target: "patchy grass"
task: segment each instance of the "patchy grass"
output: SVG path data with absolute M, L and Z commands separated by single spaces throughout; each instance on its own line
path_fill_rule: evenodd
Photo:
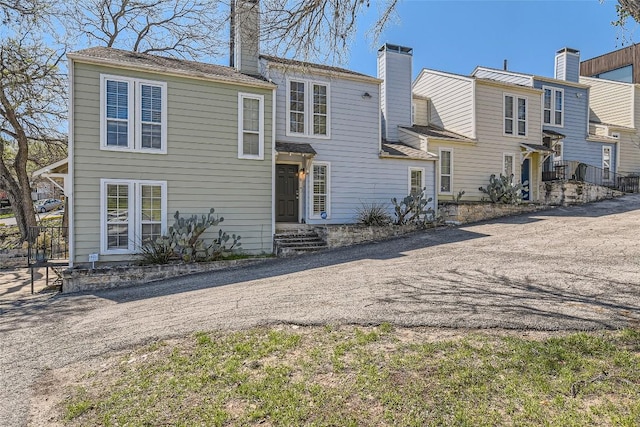
M 467 333 L 434 338 L 427 329 L 400 329 L 384 324 L 374 328 L 344 327 L 297 328 L 293 327 L 260 328 L 234 333 L 199 333 L 179 341 L 157 342 L 104 365 L 100 372 L 81 373 L 65 393 L 68 397 L 61 405 L 59 417 L 69 425 L 337 425 L 345 426 L 502 425 L 604 425 L 637 426 L 640 422 L 640 331 L 539 335 L 537 339 L 520 337 L 513 333 Z
M 9 213 L 0 213 L 0 219 L 11 218 L 13 218 L 15 215 L 11 212 L 7 212 Z

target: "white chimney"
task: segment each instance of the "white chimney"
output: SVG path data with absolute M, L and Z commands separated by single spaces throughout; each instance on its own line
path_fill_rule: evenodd
M 232 0 L 231 5 L 231 33 L 230 48 L 231 52 L 230 65 L 242 73 L 250 75 L 259 75 L 259 45 L 260 21 L 259 0 Z
M 388 141 L 398 142 L 398 126 L 411 126 L 412 84 L 412 48 L 388 44 L 384 44 L 378 51 L 378 78 L 383 80 L 381 91 L 382 129 L 382 137 Z
M 555 59 L 555 78 L 557 79 L 574 82 L 579 82 L 580 66 L 580 51 L 566 47 L 557 52 Z

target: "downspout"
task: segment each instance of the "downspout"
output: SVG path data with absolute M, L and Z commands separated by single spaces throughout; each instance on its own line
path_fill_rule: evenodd
M 69 182 L 66 196 L 68 200 L 67 204 L 68 210 L 68 229 L 69 251 L 69 268 L 73 268 L 75 255 L 75 232 L 74 207 L 75 203 L 74 198 L 74 62 L 70 58 L 68 69 L 69 76 L 68 79 L 69 83 L 68 120 L 68 176 Z M 65 187 L 67 186 L 65 180 Z

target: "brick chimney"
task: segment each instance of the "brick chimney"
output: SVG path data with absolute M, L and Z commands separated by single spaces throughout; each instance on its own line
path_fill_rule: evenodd
M 389 44 L 385 44 L 378 51 L 378 78 L 383 80 L 381 88 L 382 132 L 383 138 L 391 142 L 398 142 L 398 126 L 411 126 L 412 84 L 412 48 Z
M 259 45 L 260 23 L 260 9 L 258 0 L 231 0 L 230 50 L 230 66 L 245 74 L 252 75 L 259 75 Z

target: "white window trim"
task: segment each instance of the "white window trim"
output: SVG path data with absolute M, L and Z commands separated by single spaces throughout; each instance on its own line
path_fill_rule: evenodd
M 105 74 L 100 74 L 100 150 L 111 151 L 141 152 L 152 154 L 167 154 L 167 106 L 168 100 L 167 83 L 163 82 Z M 116 147 L 107 145 L 106 91 L 106 80 L 128 82 L 128 147 Z M 143 148 L 142 147 L 141 101 L 142 103 L 141 84 L 161 87 L 162 91 L 162 116 L 161 131 L 162 145 L 161 149 Z
M 307 192 L 309 196 L 308 198 L 309 200 L 308 207 L 309 205 L 309 219 L 322 219 L 320 215 L 315 215 L 314 212 L 314 199 L 313 201 L 314 193 L 314 180 L 313 167 L 316 165 L 326 166 L 327 194 L 326 211 L 327 215 L 327 219 L 331 219 L 331 162 L 313 161 L 310 166 L 310 170 L 308 182 L 309 187 Z
M 564 89 L 548 86 L 542 86 L 543 93 L 542 98 L 542 116 L 543 124 L 547 126 L 562 128 L 564 127 L 565 109 L 565 102 Z M 544 105 L 544 90 L 551 90 L 550 122 L 546 123 L 544 120 L 544 114 L 545 110 Z M 562 95 L 562 110 L 555 110 L 555 100 L 556 92 L 560 92 Z M 555 124 L 555 113 L 559 111 L 561 114 L 561 124 Z
M 510 152 L 504 152 L 502 158 L 502 174 L 507 177 L 511 175 L 511 174 L 507 175 L 507 172 L 505 166 L 505 161 L 508 156 L 512 158 L 512 166 L 513 170 L 512 173 L 514 176 L 514 180 L 517 180 L 516 166 L 515 159 L 516 158 L 514 153 Z
M 133 254 L 137 253 L 136 249 L 140 244 L 140 240 L 142 233 L 141 208 L 140 204 L 141 192 L 140 187 L 143 185 L 153 185 L 161 187 L 161 233 L 166 235 L 167 227 L 167 181 L 136 180 L 120 179 L 105 179 L 100 179 L 100 254 L 104 255 Z M 128 216 L 129 220 L 128 239 L 128 249 L 108 249 L 106 199 L 106 187 L 110 184 L 121 185 L 126 184 L 128 187 L 129 198 L 128 203 Z
M 284 96 L 286 104 L 285 132 L 286 136 L 297 137 L 320 139 L 331 139 L 331 88 L 330 83 L 319 81 L 300 78 L 287 78 L 286 81 L 285 96 Z M 304 111 L 305 115 L 305 133 L 292 132 L 290 129 L 290 82 L 304 83 L 305 87 Z M 326 115 L 327 133 L 326 135 L 313 134 L 313 85 L 319 85 L 326 86 L 327 98 L 327 111 Z
M 504 92 L 502 98 L 502 107 L 503 111 L 502 118 L 502 129 L 503 135 L 508 137 L 524 139 L 528 138 L 529 110 L 529 106 L 528 97 L 511 93 Z M 514 97 L 513 109 L 513 133 L 511 134 L 506 133 L 505 127 L 506 117 L 506 104 L 505 99 L 507 96 Z M 518 135 L 518 120 L 517 113 L 518 103 L 518 99 L 525 99 L 525 135 Z
M 264 160 L 264 95 L 238 92 L 238 159 Z M 244 154 L 243 146 L 244 142 L 243 113 L 244 113 L 243 104 L 243 99 L 255 99 L 259 101 L 259 142 L 258 155 L 248 155 Z
M 426 172 L 425 168 L 415 167 L 409 167 L 408 170 L 408 189 L 407 194 L 411 194 L 412 181 L 411 176 L 413 171 L 420 171 L 421 173 L 421 181 L 420 188 L 421 190 L 425 188 L 425 176 Z
M 438 194 L 453 194 L 453 175 L 454 155 L 453 148 L 440 148 L 439 151 L 438 172 Z M 443 191 L 441 182 L 443 174 L 442 173 L 442 164 L 441 160 L 443 151 L 450 152 L 450 173 L 445 176 L 450 176 L 450 191 Z

